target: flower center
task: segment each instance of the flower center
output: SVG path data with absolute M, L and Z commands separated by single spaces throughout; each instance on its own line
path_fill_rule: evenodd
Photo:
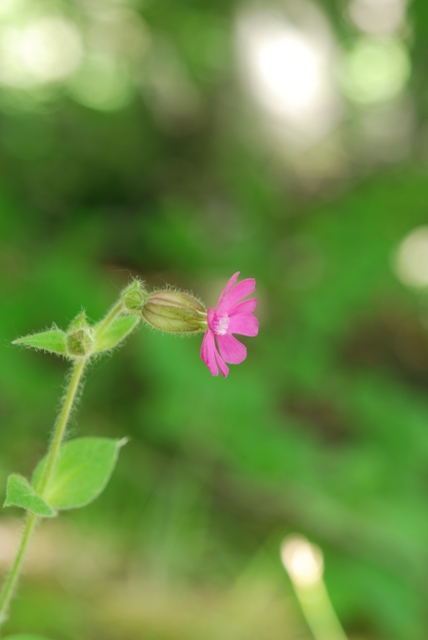
M 226 335 L 230 320 L 227 313 L 217 314 L 215 311 L 211 320 L 211 328 L 213 332 L 217 335 Z

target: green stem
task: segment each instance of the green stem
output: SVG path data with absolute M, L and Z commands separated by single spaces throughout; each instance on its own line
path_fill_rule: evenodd
M 121 300 L 116 304 L 112 308 L 107 314 L 104 319 L 97 324 L 95 328 L 97 337 L 100 337 L 109 326 L 114 319 L 123 311 L 124 307 L 123 301 Z
M 72 374 L 69 381 L 68 388 L 64 400 L 56 425 L 54 434 L 47 457 L 47 461 L 43 475 L 37 488 L 37 492 L 43 497 L 57 460 L 61 444 L 64 437 L 67 425 L 87 360 L 85 357 L 76 361 Z M 10 602 L 14 592 L 28 545 L 38 519 L 35 514 L 29 513 L 19 548 L 10 572 L 0 596 L 0 626 L 6 621 Z
M 331 602 L 323 580 L 321 579 L 308 586 L 299 586 L 294 583 L 295 592 L 299 601 L 308 624 L 314 636 L 315 640 L 347 640 L 347 637 L 343 629 Z
M 70 415 L 76 396 L 84 369 L 87 362 L 87 358 L 81 358 L 75 363 L 69 383 L 62 408 L 58 418 L 53 438 L 48 452 L 46 464 L 41 478 L 38 484 L 35 488 L 37 493 L 43 498 L 56 463 L 61 445 L 63 440 Z
M 75 402 L 84 369 L 91 355 L 89 355 L 76 360 L 71 374 L 61 410 L 56 423 L 52 440 L 48 451 L 46 464 L 41 478 L 35 490 L 43 498 L 55 467 L 72 409 Z M 7 619 L 10 603 L 14 593 L 31 536 L 39 519 L 35 514 L 29 513 L 17 554 L 7 579 L 0 594 L 0 628 Z M 123 302 L 120 300 L 107 314 L 103 320 L 96 326 L 96 337 L 101 336 L 111 323 L 123 310 Z
M 28 544 L 38 519 L 35 514 L 29 513 L 19 548 L 15 560 L 1 593 L 0 600 L 0 626 L 6 621 L 11 599 L 13 595 L 25 555 Z
M 67 425 L 79 386 L 84 369 L 91 354 L 76 361 L 70 380 L 62 408 L 58 420 L 52 441 L 48 452 L 47 461 L 43 474 L 37 487 L 36 491 L 41 497 L 45 497 L 45 492 L 57 460 L 59 452 L 65 433 Z M 111 323 L 120 313 L 123 309 L 123 304 L 120 300 L 98 325 L 96 331 L 97 337 L 102 335 Z

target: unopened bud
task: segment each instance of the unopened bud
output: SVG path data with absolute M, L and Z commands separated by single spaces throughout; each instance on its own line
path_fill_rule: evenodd
M 138 280 L 135 280 L 123 291 L 122 296 L 123 302 L 126 309 L 131 312 L 140 311 L 148 295 L 143 286 L 143 283 Z
M 206 311 L 202 304 L 193 296 L 188 293 L 166 289 L 150 294 L 142 309 L 142 313 L 143 317 L 149 325 L 167 332 L 174 333 L 186 333 L 206 330 Z
M 93 344 L 92 330 L 87 321 L 86 314 L 83 310 L 69 325 L 66 336 L 66 347 L 68 355 L 73 356 L 85 356 L 91 351 Z
M 80 329 L 71 333 L 66 336 L 66 341 L 67 351 L 69 355 L 74 356 L 82 356 L 86 355 L 91 351 L 93 344 L 93 338 L 86 329 Z

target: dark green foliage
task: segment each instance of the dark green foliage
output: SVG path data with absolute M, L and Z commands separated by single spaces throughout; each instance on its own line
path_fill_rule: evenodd
M 273 150 L 235 75 L 233 35 L 234 1 L 213 2 L 141 2 L 141 13 L 154 40 L 150 55 L 157 59 L 159 46 L 166 41 L 184 69 L 198 99 L 198 115 L 165 122 L 142 89 L 122 111 L 96 112 L 61 94 L 50 111 L 1 111 L 0 126 L 8 134 L 0 140 L 0 293 L 3 303 L 0 318 L 0 475 L 3 481 L 16 468 L 29 478 L 53 420 L 67 363 L 58 358 L 10 346 L 14 339 L 52 325 L 66 327 L 83 306 L 91 320 L 102 316 L 132 276 L 143 279 L 149 290 L 169 284 L 194 292 L 207 306 L 214 305 L 225 282 L 235 271 L 258 280 L 260 336 L 247 342 L 249 357 L 224 380 L 212 378 L 199 357 L 201 335 L 182 339 L 139 328 L 111 358 L 98 361 L 88 370 L 84 399 L 75 421 L 77 435 L 129 439 L 109 488 L 89 509 L 64 516 L 65 525 L 81 542 L 75 548 L 95 561 L 86 575 L 69 560 L 23 579 L 22 599 L 17 599 L 5 635 L 30 631 L 59 640 L 201 640 L 265 640 L 309 638 L 279 559 L 279 543 L 290 532 L 301 532 L 321 547 L 325 555 L 325 579 L 335 608 L 351 640 L 424 640 L 428 637 L 427 594 L 428 536 L 428 346 L 426 292 L 403 287 L 396 276 L 393 259 L 402 240 L 413 228 L 427 224 L 428 185 L 426 168 L 425 91 L 420 75 L 426 72 L 428 10 L 423 0 L 413 1 L 414 43 L 410 53 L 415 74 L 407 90 L 415 125 L 407 140 L 408 155 L 379 161 L 377 143 L 360 150 L 360 123 L 370 110 L 355 106 L 341 125 L 343 164 L 331 174 L 301 171 L 320 152 L 324 168 L 330 160 L 317 147 L 301 152 L 280 141 L 281 153 Z M 324 10 L 344 51 L 356 36 L 337 1 L 315 3 Z M 134 318 L 121 318 L 115 328 L 123 336 L 133 328 Z M 131 598 L 133 579 L 138 586 L 135 606 Z M 65 548 L 73 543 L 59 530 Z M 110 335 L 98 349 L 109 348 Z M 231 626 L 236 614 L 242 626 Z

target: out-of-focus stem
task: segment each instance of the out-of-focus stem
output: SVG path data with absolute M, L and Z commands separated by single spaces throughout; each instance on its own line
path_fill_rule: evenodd
M 321 550 L 302 536 L 294 535 L 285 539 L 281 546 L 281 560 L 291 579 L 293 587 L 301 607 L 315 640 L 348 640 L 335 612 L 328 595 L 323 579 L 323 558 Z
M 38 519 L 36 515 L 31 513 L 28 516 L 19 548 L 14 562 L 7 579 L 3 587 L 0 598 L 0 627 L 6 621 L 10 604 L 20 572 L 28 544 Z
M 293 583 L 296 595 L 298 599 L 307 622 L 311 630 L 315 640 L 348 640 L 329 598 L 324 582 L 321 579 L 314 584 L 306 587 L 302 587 Z

